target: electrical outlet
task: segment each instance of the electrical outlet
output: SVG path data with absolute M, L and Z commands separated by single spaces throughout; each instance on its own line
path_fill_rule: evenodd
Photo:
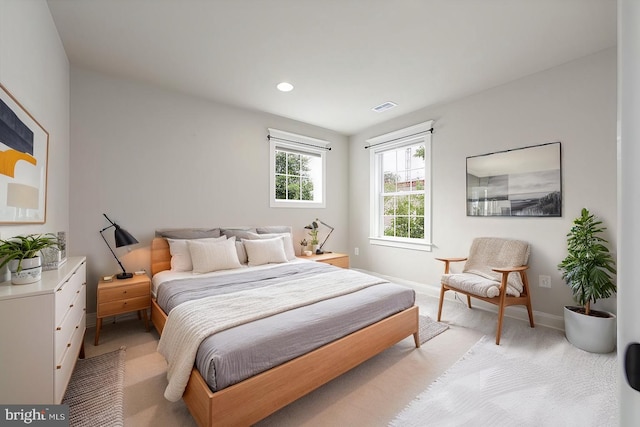
M 355 256 L 359 255 L 359 249 L 360 248 L 356 247 L 354 249 L 354 255 L 357 255 Z
M 551 288 L 551 277 L 546 275 L 539 275 L 539 286 L 545 288 Z

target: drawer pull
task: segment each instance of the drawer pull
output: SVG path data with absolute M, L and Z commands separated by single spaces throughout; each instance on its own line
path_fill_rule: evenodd
M 61 369 L 62 367 L 62 365 L 58 365 L 57 364 L 56 369 Z
M 67 347 L 70 347 L 71 345 L 71 343 L 69 343 L 68 342 Z
M 61 331 L 61 327 L 59 326 L 55 329 L 59 331 L 60 329 Z
M 75 304 L 72 304 L 68 307 L 72 308 L 74 305 Z

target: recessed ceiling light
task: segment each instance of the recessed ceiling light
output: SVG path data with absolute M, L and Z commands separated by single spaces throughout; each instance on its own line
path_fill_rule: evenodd
M 372 108 L 373 111 L 378 112 L 382 112 L 388 110 L 397 106 L 397 104 L 393 102 L 389 101 L 387 101 L 377 106 Z
M 288 92 L 294 89 L 293 85 L 287 82 L 282 82 L 277 85 L 277 89 L 283 92 Z

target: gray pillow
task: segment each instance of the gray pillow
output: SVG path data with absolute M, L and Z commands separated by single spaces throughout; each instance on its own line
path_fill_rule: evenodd
M 287 233 L 292 234 L 292 227 L 290 226 L 266 226 L 262 227 L 257 227 L 256 229 L 258 234 L 262 234 L 283 233 Z
M 241 239 L 249 239 L 256 238 L 251 236 L 251 234 L 257 234 L 256 228 L 221 228 L 220 230 L 222 234 L 230 238 L 234 236 L 236 237 L 236 241 L 241 241 Z
M 156 237 L 160 237 L 176 239 L 189 239 L 210 238 L 221 237 L 221 233 L 219 228 L 167 228 L 165 229 L 158 229 L 154 232 Z

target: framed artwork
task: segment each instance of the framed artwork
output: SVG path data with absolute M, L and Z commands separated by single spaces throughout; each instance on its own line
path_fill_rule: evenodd
M 467 216 L 513 216 L 536 217 L 560 217 L 562 204 L 561 171 L 561 142 L 549 143 L 475 156 L 466 158 L 466 177 L 467 189 L 466 193 Z
M 38 223 L 42 224 L 46 222 L 47 176 L 48 148 L 49 134 L 1 83 L 0 86 L 0 223 Z

